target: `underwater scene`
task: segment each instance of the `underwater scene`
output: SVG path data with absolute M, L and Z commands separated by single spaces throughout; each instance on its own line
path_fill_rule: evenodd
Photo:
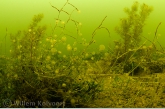
M 163 12 L 165 8 L 163 4 L 165 0 L 0 0 L 0 11 L 0 29 L 0 107 L 19 108 L 100 108 L 160 108 L 165 107 L 165 37 L 165 22 L 165 16 Z

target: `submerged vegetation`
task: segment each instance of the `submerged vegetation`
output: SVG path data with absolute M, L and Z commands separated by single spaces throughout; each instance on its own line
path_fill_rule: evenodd
M 88 43 L 84 38 L 80 40 L 78 37 L 83 36 L 80 30 L 82 23 L 71 18 L 71 16 L 74 11 L 80 12 L 78 8 L 72 4 L 68 0 L 61 9 L 56 8 L 54 5 L 50 4 L 53 9 L 58 12 L 58 16 L 55 20 L 55 25 L 51 28 L 52 32 L 48 34 L 46 31 L 48 27 L 45 25 L 39 25 L 44 16 L 43 14 L 35 15 L 27 29 L 23 31 L 19 31 L 15 34 L 10 35 L 12 45 L 10 52 L 12 57 L 0 56 L 0 107 L 76 107 L 165 107 L 164 95 L 165 91 L 165 75 L 164 71 L 165 65 L 165 53 L 163 48 L 159 45 L 162 49 L 158 49 L 156 42 L 157 42 L 157 31 L 161 23 L 157 26 L 153 42 L 142 35 L 145 22 L 150 13 L 152 12 L 153 8 L 143 3 L 139 9 L 139 2 L 135 2 L 130 9 L 125 7 L 124 11 L 129 17 L 121 19 L 120 25 L 114 29 L 121 36 L 121 40 L 117 41 L 114 41 L 115 47 L 106 50 L 104 45 L 100 45 L 97 52 L 88 52 L 88 47 L 95 42 L 94 36 L 98 30 L 105 29 L 108 33 L 110 35 L 108 28 L 102 26 L 106 16 L 102 21 L 98 27 L 93 32 L 91 40 Z M 66 30 L 66 25 L 72 21 L 76 28 L 76 35 L 68 34 Z M 74 9 L 72 13 L 69 13 L 63 9 L 67 5 L 71 6 Z M 67 55 L 62 55 L 62 52 L 58 46 L 63 46 L 69 54 Z M 61 13 L 68 15 L 68 19 L 64 22 L 60 17 Z M 82 45 L 84 49 L 80 51 L 76 49 L 78 44 Z M 68 43 L 67 41 L 68 37 L 74 39 L 74 43 Z M 147 41 L 151 44 L 147 46 Z M 144 43 L 142 39 L 145 39 Z M 26 104 L 31 103 L 33 104 Z

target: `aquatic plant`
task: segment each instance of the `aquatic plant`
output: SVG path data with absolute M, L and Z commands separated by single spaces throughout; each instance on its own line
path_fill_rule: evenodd
M 94 37 L 98 30 L 102 29 L 106 29 L 110 36 L 109 30 L 102 25 L 106 17 L 102 21 L 98 27 L 93 32 L 91 40 L 88 42 L 83 38 L 79 40 L 79 36 L 83 35 L 80 31 L 81 24 L 82 23 L 71 18 L 74 11 L 80 12 L 76 7 L 67 0 L 61 9 L 56 8 L 53 4 L 49 3 L 58 13 L 57 18 L 55 18 L 55 25 L 52 25 L 52 32 L 46 34 L 47 26 L 38 24 L 43 18 L 43 14 L 39 14 L 34 16 L 31 23 L 26 30 L 17 32 L 16 34 L 11 34 L 11 58 L 7 58 L 2 56 L 0 58 L 0 107 L 6 107 L 3 103 L 8 102 L 7 107 L 147 107 L 154 107 L 155 103 L 159 106 L 163 106 L 164 101 L 159 96 L 164 95 L 164 83 L 164 78 L 160 84 L 159 78 L 155 77 L 152 73 L 162 72 L 165 65 L 164 51 L 158 51 L 156 47 L 156 36 L 153 42 L 143 36 L 147 40 L 140 44 L 141 40 L 142 28 L 146 19 L 150 12 L 150 8 L 146 5 L 143 4 L 139 15 L 137 12 L 138 8 L 137 2 L 133 5 L 131 9 L 126 9 L 129 17 L 124 19 L 121 26 L 117 28 L 117 32 L 125 32 L 125 34 L 119 34 L 122 38 L 121 41 L 114 41 L 115 45 L 113 49 L 106 50 L 103 44 L 98 46 L 98 52 L 89 52 L 88 47 L 96 42 Z M 73 22 L 76 28 L 76 35 L 68 33 L 66 26 L 69 22 Z M 21 106 L 12 104 L 15 101 L 20 104 L 22 101 L 31 102 L 35 102 L 36 105 L 30 106 L 21 105 Z M 153 77 L 147 77 L 152 80 L 140 81 L 143 77 L 140 78 L 141 72 L 144 74 L 152 74 Z M 55 105 L 46 105 L 42 106 L 37 104 L 38 101 L 43 102 L 53 102 L 58 103 Z M 73 10 L 70 14 L 63 8 L 67 5 L 72 6 Z M 64 20 L 60 17 L 62 12 L 68 15 L 68 19 Z M 78 43 L 84 47 L 82 51 L 77 49 Z M 129 39 L 137 43 L 132 44 L 132 41 L 125 46 L 125 44 Z M 73 44 L 68 42 L 69 37 L 74 40 Z M 62 52 L 61 48 L 65 49 L 68 55 Z M 131 21 L 130 22 L 131 16 L 138 16 Z M 145 45 L 147 41 L 151 42 L 150 46 Z M 147 85 L 154 82 L 154 86 Z M 158 25 L 155 34 L 157 34 Z M 139 76 L 138 78 L 130 76 Z M 131 35 L 131 37 L 127 36 Z
M 50 106 L 40 106 L 43 107 L 88 107 L 88 101 L 95 99 L 97 93 L 101 91 L 100 83 L 96 83 L 93 77 L 84 78 L 85 73 L 85 69 L 83 65 L 84 61 L 82 58 L 83 55 L 78 56 L 74 54 L 77 50 L 76 43 L 79 43 L 76 36 L 67 34 L 66 31 L 66 26 L 70 21 L 74 23 L 77 29 L 77 36 L 81 35 L 78 25 L 79 26 L 83 25 L 81 23 L 71 18 L 72 12 L 70 13 L 66 12 L 63 8 L 67 5 L 73 6 L 74 11 L 80 11 L 76 7 L 67 0 L 67 1 L 61 9 L 57 9 L 56 7 L 51 4 L 51 6 L 59 12 L 58 17 L 50 35 L 45 34 L 47 29 L 45 25 L 38 25 L 43 18 L 43 14 L 39 14 L 34 16 L 27 30 L 19 31 L 15 34 L 10 34 L 12 46 L 11 44 L 12 49 L 10 50 L 11 54 L 10 64 L 7 67 L 8 71 L 5 72 L 3 76 L 7 78 L 7 80 L 3 81 L 2 90 L 2 94 L 8 93 L 8 97 L 11 101 L 9 107 L 20 107 L 18 106 L 14 106 L 11 102 L 16 101 L 20 102 L 21 101 L 26 101 L 28 102 L 33 101 L 37 105 L 29 106 L 22 106 L 25 107 L 34 107 L 38 106 L 37 101 L 46 102 L 44 101 L 55 102 L 59 102 L 63 103 L 62 105 Z M 69 53 L 69 55 L 61 55 L 62 53 L 58 47 L 60 44 L 64 44 L 64 46 Z M 66 22 L 60 19 L 61 12 L 63 12 L 69 16 L 69 18 Z M 72 44 L 66 44 L 69 37 L 74 39 L 76 41 Z M 63 31 L 56 30 L 58 27 Z M 3 100 L 6 99 L 4 96 L 1 96 Z M 58 23 L 61 22 L 62 26 Z M 105 48 L 103 45 L 102 50 Z
M 116 32 L 120 35 L 123 40 L 123 52 L 127 52 L 129 49 L 133 49 L 139 46 L 141 39 L 141 35 L 143 31 L 143 28 L 145 24 L 145 22 L 148 16 L 149 16 L 153 9 L 154 8 L 145 4 L 142 4 L 139 11 L 139 7 L 139 3 L 137 2 L 136 2 L 132 5 L 131 9 L 127 8 L 124 8 L 124 12 L 129 16 L 125 18 L 122 18 L 120 22 L 120 26 L 119 26 L 115 28 Z
M 121 67 L 121 71 L 123 68 L 123 72 L 129 72 L 129 75 L 132 71 L 139 72 L 143 72 L 143 70 L 137 70 L 139 69 L 143 69 L 143 66 L 142 68 L 144 62 L 143 61 L 139 62 L 135 60 L 138 58 L 139 59 L 146 60 L 149 52 L 147 51 L 147 47 L 145 46 L 146 42 L 145 40 L 143 43 L 141 43 L 142 39 L 143 27 L 145 26 L 145 22 L 147 18 L 153 10 L 153 7 L 149 6 L 145 4 L 142 4 L 139 10 L 139 4 L 138 2 L 134 2 L 134 3 L 130 9 L 128 8 L 124 8 L 124 11 L 127 15 L 127 17 L 121 19 L 120 24 L 120 26 L 115 27 L 115 31 L 119 34 L 122 39 L 122 41 L 115 41 L 115 45 L 114 52 L 115 56 L 114 57 L 115 62 L 114 60 L 112 67 L 113 66 L 117 64 L 119 64 Z

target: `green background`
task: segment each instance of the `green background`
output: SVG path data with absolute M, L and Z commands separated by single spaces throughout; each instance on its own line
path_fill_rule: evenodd
M 92 33 L 96 27 L 100 24 L 104 17 L 107 16 L 106 20 L 103 22 L 103 26 L 108 28 L 110 32 L 110 37 L 108 37 L 108 32 L 103 29 L 99 30 L 95 36 L 96 43 L 91 46 L 93 50 L 97 50 L 99 47 L 99 45 L 103 44 L 107 47 L 109 44 L 113 47 L 113 41 L 118 39 L 120 38 L 118 34 L 114 31 L 114 28 L 119 25 L 120 18 L 126 17 L 126 15 L 123 10 L 126 7 L 130 8 L 135 1 L 136 0 L 69 0 L 69 2 L 78 8 L 81 12 L 79 13 L 75 11 L 72 15 L 72 19 L 74 19 L 82 23 L 82 29 L 81 27 L 82 36 L 80 37 L 84 37 L 88 41 L 90 41 L 92 34 Z M 58 8 L 61 8 L 66 2 L 66 0 L 0 0 L 0 8 L 1 6 L 0 13 L 0 54 L 4 54 L 5 49 L 5 43 L 6 45 L 6 51 L 8 55 L 10 48 L 10 33 L 15 33 L 19 30 L 28 30 L 28 26 L 30 23 L 33 16 L 37 14 L 42 13 L 44 14 L 44 19 L 42 20 L 42 24 L 46 24 L 48 28 L 47 33 L 48 34 L 50 34 L 51 30 L 51 26 L 54 26 L 55 22 L 55 18 L 57 18 L 58 12 L 58 11 L 51 7 L 50 3 Z M 154 37 L 155 32 L 156 28 L 161 21 L 162 23 L 158 30 L 159 39 L 157 40 L 162 44 L 163 48 L 165 46 L 164 41 L 165 37 L 165 13 L 164 15 L 165 5 L 164 7 L 165 1 L 163 0 L 137 0 L 140 4 L 144 3 L 150 6 L 153 6 L 154 10 L 151 13 L 147 19 L 146 24 L 143 30 L 143 35 L 148 38 L 152 40 Z M 67 29 L 72 35 L 76 34 L 75 27 L 74 23 L 69 23 L 67 27 Z M 69 5 L 68 5 L 63 9 L 68 12 L 72 12 L 73 8 Z M 60 19 L 63 19 L 64 21 L 69 17 L 62 13 Z M 68 37 L 67 39 L 67 43 L 71 43 L 69 39 Z M 5 36 L 7 33 L 6 39 L 6 44 L 5 41 Z M 64 47 L 61 51 L 65 51 Z M 7 28 L 7 32 L 6 31 Z

